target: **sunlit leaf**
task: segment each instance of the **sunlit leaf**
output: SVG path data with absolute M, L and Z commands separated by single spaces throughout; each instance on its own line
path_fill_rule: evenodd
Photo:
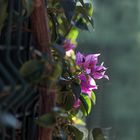
M 57 18 L 59 25 L 58 23 L 57 29 L 58 27 L 58 32 L 60 36 L 66 36 L 64 35 L 68 32 L 70 24 L 67 19 L 66 17 L 62 16 L 58 16 Z
M 81 14 L 82 14 L 83 18 L 88 22 L 94 27 L 94 25 L 93 22 L 94 24 L 92 17 L 89 16 L 87 11 L 84 7 L 80 6 L 77 6 L 76 9 L 77 12 Z
M 93 14 L 93 4 L 91 0 L 89 3 L 86 3 L 86 8 L 88 12 L 88 14 L 91 18 Z
M 86 124 L 84 121 L 75 116 L 73 116 L 72 118 L 72 122 L 73 121 L 75 125 L 80 125 L 85 126 Z
M 94 92 L 92 90 L 91 95 L 91 100 L 94 105 L 96 102 L 96 97 Z
M 85 7 L 85 5 L 84 0 L 77 0 L 83 5 L 81 6 Z
M 76 27 L 72 27 L 70 31 L 66 37 L 68 39 L 72 41 L 72 42 L 76 42 L 75 41 L 77 38 L 79 33 L 77 28 Z
M 89 30 L 88 27 L 87 23 L 82 19 L 84 18 L 80 18 L 75 24 L 75 26 L 79 28 L 80 29 L 85 30 Z
M 82 94 L 81 94 L 79 99 L 81 100 L 81 109 L 84 115 L 86 116 L 90 113 L 91 109 L 92 106 L 91 101 L 88 95 Z
M 87 1 L 82 0 L 78 0 L 85 9 L 87 10 L 88 16 L 92 17 L 93 13 L 93 1 L 91 0 L 85 0 Z

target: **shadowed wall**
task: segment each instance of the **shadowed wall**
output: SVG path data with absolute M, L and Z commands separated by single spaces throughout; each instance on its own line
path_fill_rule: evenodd
M 117 1 L 113 0 L 94 0 L 95 10 L 94 16 L 95 24 L 95 31 L 85 34 L 85 32 L 80 34 L 80 41 L 79 45 L 84 53 L 101 53 L 100 60 L 104 61 L 105 65 L 108 69 L 107 73 L 111 79 L 109 81 L 103 80 L 99 88 L 96 92 L 97 98 L 97 103 L 88 119 L 88 128 L 98 127 L 102 127 L 107 138 L 107 140 L 140 140 L 140 108 L 139 110 L 140 104 L 140 25 L 140 0 L 121 0 Z

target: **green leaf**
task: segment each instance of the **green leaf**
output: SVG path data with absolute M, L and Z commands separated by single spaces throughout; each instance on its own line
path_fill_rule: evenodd
M 77 3 L 73 0 L 60 0 L 60 2 L 64 10 L 66 16 L 69 22 L 70 21 L 71 21 L 72 18 L 75 12 L 76 4 Z
M 94 29 L 94 21 L 92 17 L 91 16 L 90 23 Z
M 50 80 L 52 80 L 52 82 L 57 81 L 60 76 L 62 72 L 62 65 L 60 61 L 59 60 L 56 64 L 55 62 L 55 66 L 53 68 L 52 75 L 51 73 Z
M 24 77 L 26 81 L 30 83 L 35 84 L 39 83 L 42 78 L 43 73 L 44 69 L 44 63 L 40 60 L 30 60 L 26 62 L 25 62 L 20 69 L 20 74 Z
M 68 125 L 67 127 L 70 133 L 73 133 L 74 135 L 75 140 L 82 140 L 84 135 L 83 132 L 82 132 L 77 128 L 71 125 Z
M 84 22 L 83 18 L 80 18 L 75 24 L 75 26 L 79 28 L 79 29 L 86 30 L 88 31 L 88 29 L 89 31 L 88 26 L 86 22 Z
M 92 133 L 94 140 L 105 140 L 104 135 L 101 129 L 102 128 L 94 128 L 92 131 Z
M 77 38 L 79 33 L 77 28 L 76 27 L 72 27 L 70 31 L 66 37 L 68 39 L 72 41 L 73 43 Z
M 53 44 L 52 47 L 53 48 L 57 51 L 60 56 L 63 57 L 65 56 L 65 51 L 63 47 L 57 44 Z
M 8 1 L 6 0 L 0 0 L 0 34 L 1 32 L 1 31 L 4 25 L 5 20 L 7 16 L 7 11 Z
M 86 124 L 84 121 L 76 116 L 74 116 L 73 115 L 72 120 L 75 125 L 78 125 L 85 126 Z
M 79 0 L 79 1 L 82 5 L 84 8 L 85 6 L 84 0 Z
M 93 9 L 94 11 L 93 6 L 93 4 L 91 0 L 89 3 L 86 3 L 86 8 L 88 12 L 88 14 L 91 18 L 93 14 Z
M 57 19 L 54 13 L 50 13 L 49 16 L 50 14 L 50 19 L 52 20 L 49 20 L 49 24 L 52 26 L 50 27 L 51 29 L 51 41 L 54 42 L 56 41 L 58 32 L 57 31 Z M 52 24 L 53 25 L 51 25 L 51 24 Z
M 57 17 L 58 21 L 59 24 L 58 24 L 57 28 L 59 35 L 60 36 L 66 37 L 64 36 L 69 32 L 70 24 L 70 22 L 66 19 L 68 18 L 64 16 L 58 17 L 60 16 Z
M 64 86 L 70 83 L 70 80 L 62 77 L 59 77 L 58 84 L 62 86 Z M 64 69 L 64 68 L 63 67 L 63 69 Z
M 48 5 L 51 4 L 54 6 L 58 4 L 59 2 L 59 0 L 51 0 L 51 3 L 48 3 Z
M 89 113 L 90 113 L 92 105 L 91 106 L 91 101 L 88 95 L 82 94 L 81 94 L 79 99 L 81 100 L 81 110 L 86 117 Z
M 80 96 L 81 90 L 81 86 L 80 85 L 76 83 L 72 83 L 71 87 L 72 85 L 72 91 L 74 94 L 77 100 Z
M 69 23 L 66 19 L 66 18 L 62 16 L 61 18 L 63 22 L 63 25 L 66 31 L 69 29 L 70 24 Z
M 84 8 L 89 9 L 91 10 L 91 6 L 93 11 L 93 0 L 76 0 L 79 1 Z
M 91 100 L 94 105 L 96 102 L 96 97 L 94 92 L 92 90 L 91 95 Z
M 94 23 L 92 17 L 89 17 L 88 14 L 87 10 L 83 7 L 81 6 L 77 6 L 76 9 L 77 12 L 82 15 L 85 20 L 91 24 L 94 29 Z
M 62 70 L 62 66 L 60 61 L 59 61 L 57 62 L 56 62 L 49 76 L 48 77 L 47 82 L 48 80 L 48 87 L 49 89 L 53 88 L 55 82 L 56 83 L 57 83 L 60 76 L 61 76 Z
M 40 117 L 36 120 L 35 119 L 35 123 L 42 127 L 50 127 L 56 123 L 56 119 L 54 114 L 52 113 L 48 113 L 50 114 L 46 114 Z
M 93 4 L 92 0 L 87 0 L 89 1 L 86 0 L 85 4 L 83 0 L 79 0 L 79 1 L 83 7 L 87 10 L 88 16 L 92 17 L 93 13 Z
M 64 107 L 66 110 L 71 110 L 73 107 L 75 100 L 72 92 L 68 91 L 66 91 L 63 96 L 62 99 Z

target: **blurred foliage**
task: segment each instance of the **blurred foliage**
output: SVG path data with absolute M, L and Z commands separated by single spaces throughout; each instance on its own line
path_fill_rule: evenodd
M 3 28 L 5 20 L 6 20 L 7 14 L 7 10 L 6 12 L 8 4 L 7 0 L 5 1 L 6 0 L 1 0 L 0 3 L 0 34 L 1 32 L 2 27 Z
M 39 117 L 35 122 L 39 125 L 43 127 L 54 127 L 54 137 L 58 137 L 59 133 L 63 132 L 70 137 L 77 140 L 82 140 L 83 136 L 83 132 L 79 130 L 77 126 L 80 125 L 85 126 L 84 120 L 82 120 L 83 115 L 86 116 L 90 113 L 93 101 L 95 104 L 95 96 L 92 92 L 92 99 L 87 95 L 82 94 L 81 91 L 80 80 L 77 76 L 80 71 L 79 67 L 76 66 L 75 59 L 75 55 L 74 50 L 69 57 L 67 54 L 67 49 L 74 49 L 72 47 L 77 45 L 77 38 L 79 33 L 79 29 L 82 30 L 87 30 L 90 23 L 94 28 L 92 16 L 93 10 L 92 1 L 74 0 L 54 0 L 50 2 L 49 1 L 47 6 L 49 21 L 49 25 L 51 36 L 51 41 L 50 45 L 52 58 L 41 56 L 41 58 L 37 59 L 30 60 L 24 63 L 20 69 L 21 74 L 27 82 L 35 86 L 44 83 L 48 84 L 48 90 L 54 88 L 54 84 L 57 88 L 57 92 L 56 99 L 56 103 L 59 109 Z M 24 0 L 22 2 L 23 8 L 25 11 L 24 16 L 29 16 L 33 10 L 34 6 L 33 2 Z M 75 108 L 74 106 L 75 102 L 80 99 L 82 103 L 81 107 Z M 82 117 L 78 116 L 80 109 L 83 113 Z M 57 126 L 59 128 L 57 131 Z

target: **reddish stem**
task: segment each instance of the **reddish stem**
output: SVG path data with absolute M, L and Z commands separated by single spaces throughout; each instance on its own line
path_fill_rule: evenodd
M 46 51 L 49 55 L 50 51 L 49 47 L 50 39 L 48 24 L 48 18 L 47 11 L 45 5 L 44 0 L 34 0 L 35 6 L 33 12 L 31 16 L 31 26 L 34 39 L 35 40 L 37 49 L 38 49 L 42 52 L 46 53 Z
M 31 16 L 31 22 L 33 37 L 35 42 L 36 48 L 40 50 L 43 53 L 47 53 L 47 55 L 51 57 L 51 52 L 49 47 L 50 39 L 48 24 L 48 18 L 47 11 L 45 5 L 44 0 L 34 0 L 35 6 L 34 10 Z M 55 98 L 55 91 L 48 91 L 48 89 L 47 85 L 44 84 L 43 87 L 39 87 L 40 100 L 39 101 L 39 111 L 40 115 L 50 112 L 54 106 Z M 52 129 L 50 128 L 41 128 L 40 126 L 39 131 L 39 133 L 38 140 L 52 140 Z

